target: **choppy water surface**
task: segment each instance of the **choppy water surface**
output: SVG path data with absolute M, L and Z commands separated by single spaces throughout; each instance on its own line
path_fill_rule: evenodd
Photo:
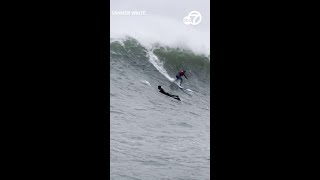
M 127 180 L 131 179 L 142 180 L 172 179 L 195 180 L 210 179 L 210 103 L 209 98 L 210 58 L 177 49 L 170 49 L 158 46 L 153 49 L 146 49 L 133 39 L 121 40 L 110 40 L 111 54 L 110 110 L 110 159 L 110 172 L 112 180 Z M 193 91 L 183 91 L 170 81 L 181 67 L 186 69 L 189 80 L 184 79 L 182 86 Z M 182 101 L 178 101 L 162 94 L 157 91 L 158 84 L 162 86 L 165 91 L 179 96 Z

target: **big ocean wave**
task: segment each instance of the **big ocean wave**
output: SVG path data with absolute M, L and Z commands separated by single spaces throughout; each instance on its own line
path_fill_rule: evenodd
M 209 93 L 210 81 L 210 55 L 195 53 L 191 50 L 177 47 L 170 47 L 157 43 L 155 43 L 148 47 L 142 44 L 136 39 L 127 36 L 123 38 L 110 38 L 110 49 L 111 69 L 113 68 L 113 64 L 121 63 L 125 67 L 126 71 L 135 71 L 146 75 L 150 81 L 159 83 L 163 85 L 167 85 L 174 80 L 177 73 L 180 69 L 184 69 L 187 71 L 188 81 L 184 80 L 183 84 L 200 92 Z

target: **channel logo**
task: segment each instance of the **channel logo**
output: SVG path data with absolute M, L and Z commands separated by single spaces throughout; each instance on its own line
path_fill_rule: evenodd
M 201 14 L 197 11 L 191 11 L 187 16 L 183 18 L 183 20 L 184 24 L 189 25 L 189 24 L 193 25 L 197 25 L 201 22 L 202 18 Z

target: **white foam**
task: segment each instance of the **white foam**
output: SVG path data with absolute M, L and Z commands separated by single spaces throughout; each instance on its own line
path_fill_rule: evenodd
M 173 48 L 178 48 L 189 49 L 198 54 L 210 55 L 210 33 L 209 29 L 204 30 L 195 26 L 187 26 L 180 20 L 174 20 L 166 17 L 162 17 L 154 15 L 149 15 L 147 16 L 138 18 L 134 16 L 112 16 L 111 21 L 110 37 L 115 38 L 123 38 L 129 36 L 138 40 L 141 44 L 149 49 L 156 43 Z
M 151 84 L 146 80 L 141 80 L 141 82 L 149 86 L 151 86 Z
M 190 89 L 185 89 L 190 92 L 196 92 Z
M 149 62 L 151 62 L 156 69 L 169 80 L 170 80 L 172 83 L 175 79 L 169 76 L 169 75 L 163 66 L 163 61 L 162 63 L 156 55 L 154 55 L 153 50 L 152 48 L 152 50 L 148 50 L 147 53 L 149 58 Z

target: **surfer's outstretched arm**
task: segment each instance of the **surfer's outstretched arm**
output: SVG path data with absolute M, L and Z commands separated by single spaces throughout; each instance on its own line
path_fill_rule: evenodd
M 188 78 L 184 73 L 185 78 L 188 79 Z

